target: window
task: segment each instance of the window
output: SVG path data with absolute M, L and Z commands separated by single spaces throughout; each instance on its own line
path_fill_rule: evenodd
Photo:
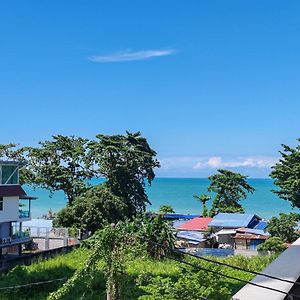
M 0 211 L 3 211 L 3 197 L 0 197 Z
M 2 168 L 2 184 L 18 184 L 18 166 L 8 165 L 3 165 Z

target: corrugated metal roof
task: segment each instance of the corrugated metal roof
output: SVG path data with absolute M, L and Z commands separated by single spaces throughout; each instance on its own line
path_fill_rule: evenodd
M 202 233 L 193 231 L 180 231 L 178 232 L 177 233 L 177 237 L 189 240 L 198 242 L 202 242 L 207 240 Z
M 259 235 L 270 235 L 268 234 L 265 232 L 264 231 L 264 230 L 257 229 L 247 228 L 239 228 L 235 230 L 238 232 L 247 233 L 249 233 Z
M 212 220 L 214 218 L 206 217 L 201 217 L 199 218 L 195 218 L 184 223 L 177 229 L 182 230 L 190 230 L 197 231 L 206 230 L 208 229 L 208 225 Z
M 216 227 L 231 228 L 250 227 L 252 228 L 257 225 L 259 221 L 261 218 L 253 214 L 248 214 L 228 213 L 219 213 L 219 214 L 215 216 L 211 222 L 209 223 L 209 227 Z
M 0 197 L 4 197 L 17 196 L 26 196 L 26 193 L 21 186 L 22 185 L 0 185 Z
M 264 240 L 268 239 L 268 236 L 264 235 L 259 235 L 247 233 L 237 233 L 234 238 L 235 239 L 242 239 L 259 240 Z
M 262 221 L 258 221 L 260 222 L 253 228 L 257 229 L 264 230 L 267 228 L 268 224 L 268 222 L 263 220 Z
M 192 219 L 197 217 L 201 217 L 201 215 L 192 215 L 186 214 L 188 215 L 180 214 L 164 214 L 164 218 L 167 219 L 178 220 L 182 219 L 187 220 Z
M 214 234 L 218 235 L 222 235 L 235 234 L 236 232 L 236 230 L 232 229 L 223 229 Z

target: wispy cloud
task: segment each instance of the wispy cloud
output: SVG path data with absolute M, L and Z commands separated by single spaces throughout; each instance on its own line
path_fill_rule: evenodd
M 128 50 L 109 54 L 105 55 L 97 55 L 91 56 L 87 59 L 91 60 L 89 61 L 106 63 L 109 62 L 116 62 L 135 61 L 148 59 L 154 57 L 158 57 L 170 55 L 176 53 L 176 50 L 172 49 L 162 49 L 160 50 L 152 50 L 134 51 Z
M 240 158 L 233 160 L 229 160 L 225 161 L 219 156 L 213 156 L 215 157 L 210 157 L 209 159 L 202 161 L 204 160 L 199 161 L 194 165 L 193 169 L 204 169 L 209 168 L 213 169 L 220 168 L 237 168 L 241 167 L 248 168 L 269 168 L 275 164 L 278 160 L 278 158 L 274 157 L 248 157 Z

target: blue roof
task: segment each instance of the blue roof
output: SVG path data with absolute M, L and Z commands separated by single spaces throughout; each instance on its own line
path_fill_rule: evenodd
M 193 231 L 181 231 L 177 232 L 177 237 L 180 238 L 186 239 L 192 241 L 199 242 L 197 243 L 202 242 L 207 240 L 202 233 L 197 232 Z
M 255 229 L 264 230 L 267 228 L 268 224 L 268 222 L 266 221 L 259 221 L 257 225 L 254 227 Z
M 176 220 L 185 219 L 183 220 L 187 219 L 187 220 L 196 218 L 197 217 L 201 217 L 201 215 L 192 215 L 186 214 L 188 215 L 180 214 L 164 214 L 164 218 L 167 219 L 174 219 Z
M 215 216 L 208 226 L 211 227 L 233 228 L 247 227 L 252 228 L 256 226 L 261 218 L 253 214 L 249 214 L 229 213 L 219 213 L 219 214 Z

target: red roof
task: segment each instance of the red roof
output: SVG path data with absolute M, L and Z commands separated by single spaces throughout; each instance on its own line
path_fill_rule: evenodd
M 214 218 L 206 217 L 197 217 L 193 219 L 186 222 L 176 229 L 181 230 L 190 230 L 199 231 L 206 230 L 208 229 L 208 225 L 212 220 Z

